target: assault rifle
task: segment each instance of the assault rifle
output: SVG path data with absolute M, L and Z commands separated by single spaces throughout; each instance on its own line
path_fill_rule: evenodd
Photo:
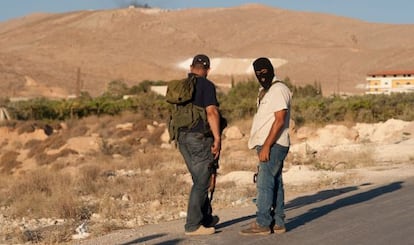
M 213 161 L 213 162 L 209 164 L 209 169 L 211 176 L 209 189 L 208 189 L 210 193 L 210 198 L 209 196 L 210 204 L 212 201 L 216 183 L 217 171 L 217 170 L 219 167 L 219 158 L 218 158 Z M 223 117 L 221 113 L 220 114 L 220 135 L 222 134 L 224 129 L 226 128 L 228 124 L 226 118 Z
M 213 197 L 213 196 L 215 189 L 217 173 L 217 169 L 219 168 L 218 159 L 215 159 L 209 166 L 209 170 L 211 175 L 209 189 L 208 189 L 210 193 L 210 197 L 209 198 L 211 204 Z

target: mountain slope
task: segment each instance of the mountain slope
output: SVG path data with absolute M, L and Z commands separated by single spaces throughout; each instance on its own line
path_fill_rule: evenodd
M 414 25 L 397 25 L 370 23 L 352 19 L 323 14 L 291 11 L 259 5 L 244 5 L 232 8 L 188 9 L 174 11 L 131 9 L 123 9 L 99 11 L 84 11 L 59 14 L 40 14 L 0 23 L 0 96 L 35 96 L 38 92 L 33 93 L 28 83 L 49 88 L 43 95 L 48 96 L 63 97 L 75 92 L 78 68 L 80 68 L 83 89 L 94 95 L 102 93 L 107 83 L 113 80 L 121 79 L 132 85 L 144 80 L 169 80 L 184 76 L 186 71 L 179 68 L 177 64 L 197 53 L 207 53 L 210 57 L 253 58 L 264 56 L 283 59 L 288 62 L 277 69 L 278 76 L 282 78 L 289 77 L 294 84 L 302 85 L 309 83 L 320 82 L 325 94 L 336 92 L 363 93 L 357 86 L 365 82 L 365 76 L 368 72 L 391 69 L 414 69 Z M 221 83 L 229 83 L 232 77 L 215 74 L 213 69 L 210 78 Z M 237 80 L 246 78 L 234 73 Z

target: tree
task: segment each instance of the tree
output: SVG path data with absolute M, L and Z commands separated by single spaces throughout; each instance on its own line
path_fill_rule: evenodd
M 126 94 L 127 94 L 129 89 L 127 85 L 122 81 L 118 80 L 113 80 L 115 81 L 111 81 L 107 86 L 107 88 L 104 94 L 106 96 L 113 97 L 118 98 L 116 97 L 121 97 Z

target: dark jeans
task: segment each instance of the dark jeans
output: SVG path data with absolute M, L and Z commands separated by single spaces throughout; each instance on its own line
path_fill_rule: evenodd
M 270 226 L 274 220 L 276 225 L 284 227 L 285 225 L 284 221 L 285 217 L 284 210 L 284 192 L 282 176 L 282 172 L 284 160 L 288 152 L 289 148 L 276 144 L 274 144 L 271 148 L 269 161 L 259 163 L 259 170 L 257 178 L 257 198 L 256 202 L 257 210 L 256 214 L 257 216 L 256 221 L 261 226 Z M 256 147 L 258 153 L 261 149 L 261 145 Z
M 178 147 L 186 163 L 188 169 L 191 174 L 193 182 L 189 198 L 186 223 L 185 226 L 185 231 L 191 232 L 199 228 L 200 225 L 207 224 L 211 221 L 212 215 L 212 210 L 208 195 L 208 189 L 209 187 L 211 174 L 209 166 L 214 160 L 214 157 L 211 152 L 211 147 L 213 142 L 213 138 L 204 136 L 203 134 L 194 132 L 180 132 L 178 139 Z

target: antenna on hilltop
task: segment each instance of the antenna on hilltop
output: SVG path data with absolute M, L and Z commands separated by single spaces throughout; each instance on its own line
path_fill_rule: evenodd
M 121 8 L 127 8 L 125 7 L 132 8 L 151 8 L 148 3 L 141 3 L 141 1 L 135 0 L 116 0 L 117 5 Z

